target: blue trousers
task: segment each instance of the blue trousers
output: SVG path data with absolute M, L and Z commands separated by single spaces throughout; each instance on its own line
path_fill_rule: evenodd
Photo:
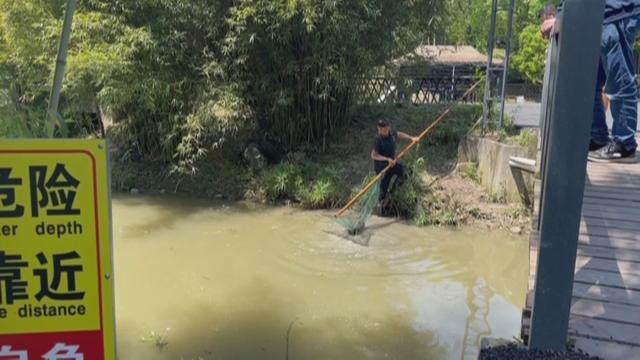
M 610 98 L 610 104 L 613 121 L 612 135 L 613 140 L 621 144 L 625 149 L 631 151 L 637 148 L 635 137 L 637 122 L 638 92 L 633 61 L 633 47 L 637 33 L 640 29 L 640 17 L 633 17 L 603 25 L 600 62 L 598 72 L 592 128 L 592 141 L 601 144 L 606 144 L 609 140 L 609 130 L 607 126 L 604 106 L 602 98 L 602 88 L 606 85 L 606 91 Z

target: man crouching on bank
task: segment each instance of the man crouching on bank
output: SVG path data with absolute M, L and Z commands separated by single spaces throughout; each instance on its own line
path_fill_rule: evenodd
M 401 139 L 415 142 L 418 141 L 418 137 L 413 137 L 405 133 L 396 131 L 390 127 L 390 123 L 386 120 L 380 119 L 377 124 L 377 135 L 374 141 L 371 157 L 374 162 L 374 169 L 377 175 L 389 165 L 393 166 L 386 172 L 381 181 L 379 199 L 379 205 L 381 206 L 387 195 L 392 177 L 395 175 L 397 177 L 394 187 L 401 184 L 406 178 L 406 172 L 402 164 L 395 159 L 396 153 L 396 139 Z

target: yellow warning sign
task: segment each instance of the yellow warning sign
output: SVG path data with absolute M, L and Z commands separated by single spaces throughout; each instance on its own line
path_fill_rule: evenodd
M 105 140 L 6 140 L 0 142 L 0 358 L 54 358 L 115 359 L 115 353 L 110 210 L 107 153 Z

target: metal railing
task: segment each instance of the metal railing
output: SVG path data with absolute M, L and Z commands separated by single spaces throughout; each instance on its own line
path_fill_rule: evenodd
M 529 346 L 539 348 L 565 350 L 572 294 L 582 204 L 586 172 L 586 164 L 593 110 L 604 8 L 604 0 L 565 0 L 563 10 L 558 16 L 548 55 L 542 99 L 541 125 L 542 151 L 540 164 L 541 190 L 538 224 L 539 240 L 536 278 Z

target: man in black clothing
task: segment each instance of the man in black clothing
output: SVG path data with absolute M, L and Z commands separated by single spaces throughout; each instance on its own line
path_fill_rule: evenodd
M 374 162 L 374 169 L 377 175 L 390 164 L 392 167 L 386 172 L 381 181 L 379 200 L 383 201 L 386 197 L 392 177 L 397 176 L 397 181 L 403 181 L 405 176 L 405 171 L 403 165 L 399 163 L 395 160 L 396 146 L 396 142 L 397 138 L 412 141 L 418 141 L 418 137 L 413 137 L 405 133 L 392 130 L 388 121 L 382 119 L 378 121 L 377 127 L 378 133 L 374 141 L 371 157 Z

